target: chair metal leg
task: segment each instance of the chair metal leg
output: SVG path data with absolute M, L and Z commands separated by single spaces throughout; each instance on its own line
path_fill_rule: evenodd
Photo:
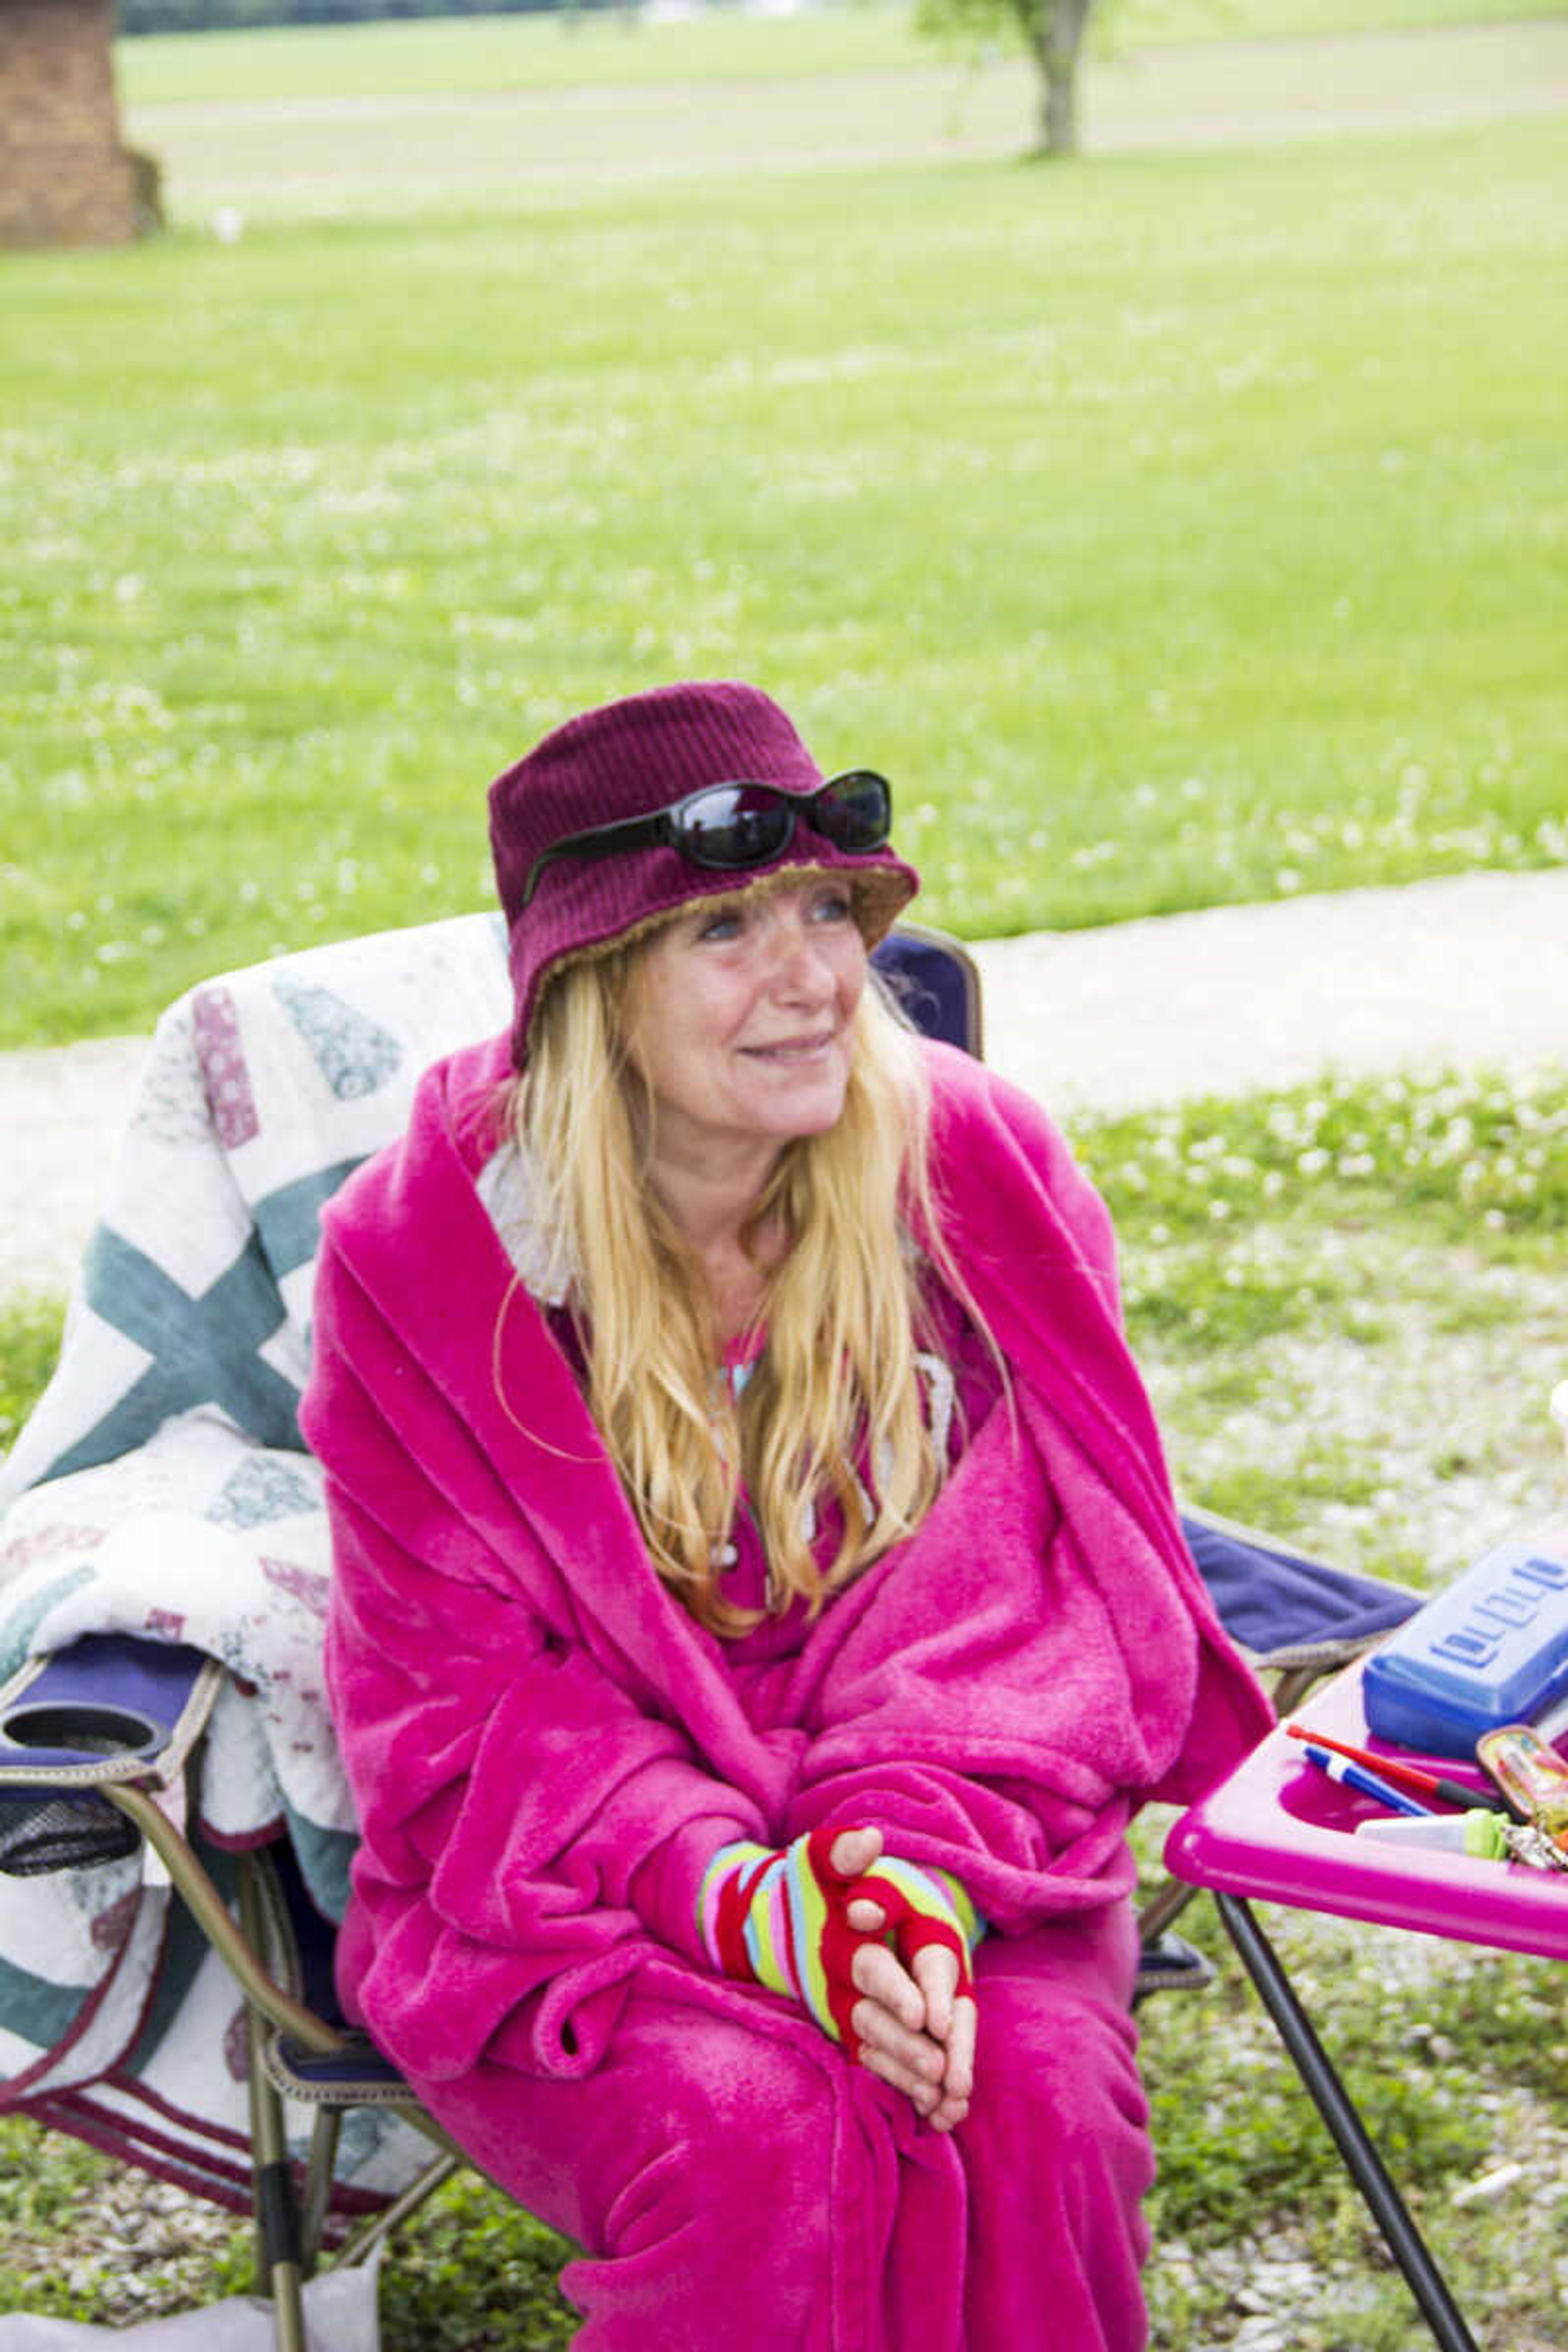
M 300 2221 L 302 2273 L 307 2279 L 313 2274 L 318 2262 L 332 2192 L 342 2110 L 321 2105 L 315 2114 Z
M 324 2143 L 336 2130 L 330 2126 L 313 2144 L 303 2230 L 298 2216 L 280 2098 L 260 2059 L 268 2029 L 284 2032 L 312 2054 L 331 2055 L 345 2047 L 343 2032 L 315 2015 L 267 1971 L 279 1964 L 268 1930 L 269 1909 L 260 1880 L 258 1857 L 238 1855 L 239 1925 L 190 1846 L 146 1791 L 129 1783 L 105 1786 L 102 1796 L 131 1819 L 168 1868 L 171 1878 L 213 1947 L 236 1978 L 245 2000 L 249 2056 L 251 2137 L 259 2284 L 273 2299 L 278 2352 L 306 2352 L 301 2283 L 314 2266 L 331 2186 L 331 2164 Z M 392 2227 L 461 2166 L 483 2173 L 428 2114 L 413 2103 L 397 2110 L 407 2126 L 433 2143 L 440 2155 L 393 2206 L 354 2236 L 337 2256 L 338 2263 L 362 2263 Z
M 1203 1891 L 1199 1887 L 1167 1875 L 1151 1897 L 1137 1913 L 1137 1925 L 1141 1942 L 1146 1945 L 1154 1942 Z
M 362 2265 L 390 2233 L 397 2229 L 458 2170 L 464 2168 L 464 2160 L 456 2155 L 438 2157 L 390 2204 L 354 2232 L 338 2252 L 334 2266 L 340 2269 Z
M 1216 1907 L 1259 1996 L 1413 2295 L 1440 2352 L 1478 2352 L 1478 2347 L 1415 2222 L 1387 2171 L 1354 2105 L 1299 2000 L 1274 1948 L 1243 1899 L 1216 1893 Z
M 1278 1720 L 1282 1721 L 1327 1674 L 1336 1670 L 1315 1663 L 1279 1671 L 1268 1693 Z
M 298 2209 L 288 2148 L 282 2101 L 261 2063 L 267 2023 L 247 1998 L 246 2004 L 250 2126 L 259 2286 L 272 2301 L 276 2352 L 308 2352 L 302 2297 L 303 2273 Z M 251 1943 L 258 1945 L 263 1932 L 260 1897 L 249 1855 L 238 1856 L 238 1890 L 242 1929 Z

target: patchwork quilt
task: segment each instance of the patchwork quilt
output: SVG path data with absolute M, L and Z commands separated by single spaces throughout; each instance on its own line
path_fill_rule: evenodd
M 198 1769 L 192 1832 L 222 1884 L 225 1853 L 289 1832 L 309 1896 L 328 1921 L 342 1917 L 356 1829 L 323 1697 L 320 1660 L 330 1555 L 319 1474 L 294 1417 L 307 1367 L 319 1211 L 350 1170 L 403 1129 L 419 1073 L 433 1060 L 506 1025 L 510 998 L 500 917 L 477 915 L 303 952 L 196 988 L 163 1015 L 71 1304 L 59 1370 L 0 1472 L 0 1689 L 37 1654 L 56 1651 L 83 1634 L 117 1632 L 193 1645 L 227 1666 Z M 0 2104 L 31 2111 L 243 2206 L 244 2033 L 232 1979 L 190 1929 L 152 1856 L 142 1853 L 51 1875 L 0 1878 Z M 393 2116 L 364 2109 L 344 2118 L 346 2201 L 402 2185 L 428 2148 Z

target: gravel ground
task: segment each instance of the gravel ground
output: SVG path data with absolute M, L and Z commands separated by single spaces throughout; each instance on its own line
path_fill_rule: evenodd
M 5 2261 L 22 2274 L 63 2282 L 74 2291 L 87 2292 L 109 2280 L 113 2320 L 121 2326 L 201 2304 L 210 2298 L 213 2267 L 228 2247 L 237 2224 L 235 2217 L 145 2173 L 125 2168 L 106 2172 L 79 2200 L 78 2227 L 71 2241 L 6 2246 Z M 5 2352 L 6 2322 L 0 2316 L 0 2352 Z
M 1302 1083 L 1331 1071 L 1374 1075 L 1568 1063 L 1568 867 L 1527 873 L 1483 872 L 1410 885 L 1210 909 L 1074 932 L 1043 933 L 975 943 L 984 990 L 987 1059 L 1059 1114 L 1151 1108 L 1211 1093 L 1225 1096 Z M 0 1160 L 0 1297 L 27 1289 L 56 1293 L 68 1286 L 89 1228 L 114 1140 L 124 1123 L 146 1050 L 145 1039 L 105 1040 L 0 1055 L 0 1130 L 20 1142 Z

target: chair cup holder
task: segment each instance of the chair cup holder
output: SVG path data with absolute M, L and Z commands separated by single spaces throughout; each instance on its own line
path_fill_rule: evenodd
M 14 1706 L 0 1720 L 0 1747 L 106 1757 L 154 1757 L 167 1741 L 167 1727 L 131 1707 L 92 1702 L 41 1701 Z

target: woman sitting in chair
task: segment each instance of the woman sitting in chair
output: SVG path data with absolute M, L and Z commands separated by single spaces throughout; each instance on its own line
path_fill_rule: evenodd
M 1149 1406 L 1120 1333 L 1108 1220 L 1039 1109 L 957 1051 L 918 1042 L 868 971 L 868 955 L 918 886 L 889 847 L 889 788 L 866 770 L 824 779 L 783 710 L 749 686 L 692 683 L 630 698 L 561 726 L 492 787 L 491 828 L 516 996 L 511 1034 L 428 1072 L 405 1139 L 354 1176 L 327 1214 L 305 1430 L 327 1468 L 337 1548 L 329 1683 L 364 1834 L 339 1961 L 342 1994 L 477 2165 L 585 2250 L 563 2275 L 589 2347 L 792 2352 L 1087 2352 L 1142 2343 L 1141 2197 L 1153 2171 L 1129 2011 L 1137 1957 L 1125 1826 L 1141 1801 L 1194 1797 L 1253 1743 L 1268 1717 L 1214 1617 L 1181 1538 Z

